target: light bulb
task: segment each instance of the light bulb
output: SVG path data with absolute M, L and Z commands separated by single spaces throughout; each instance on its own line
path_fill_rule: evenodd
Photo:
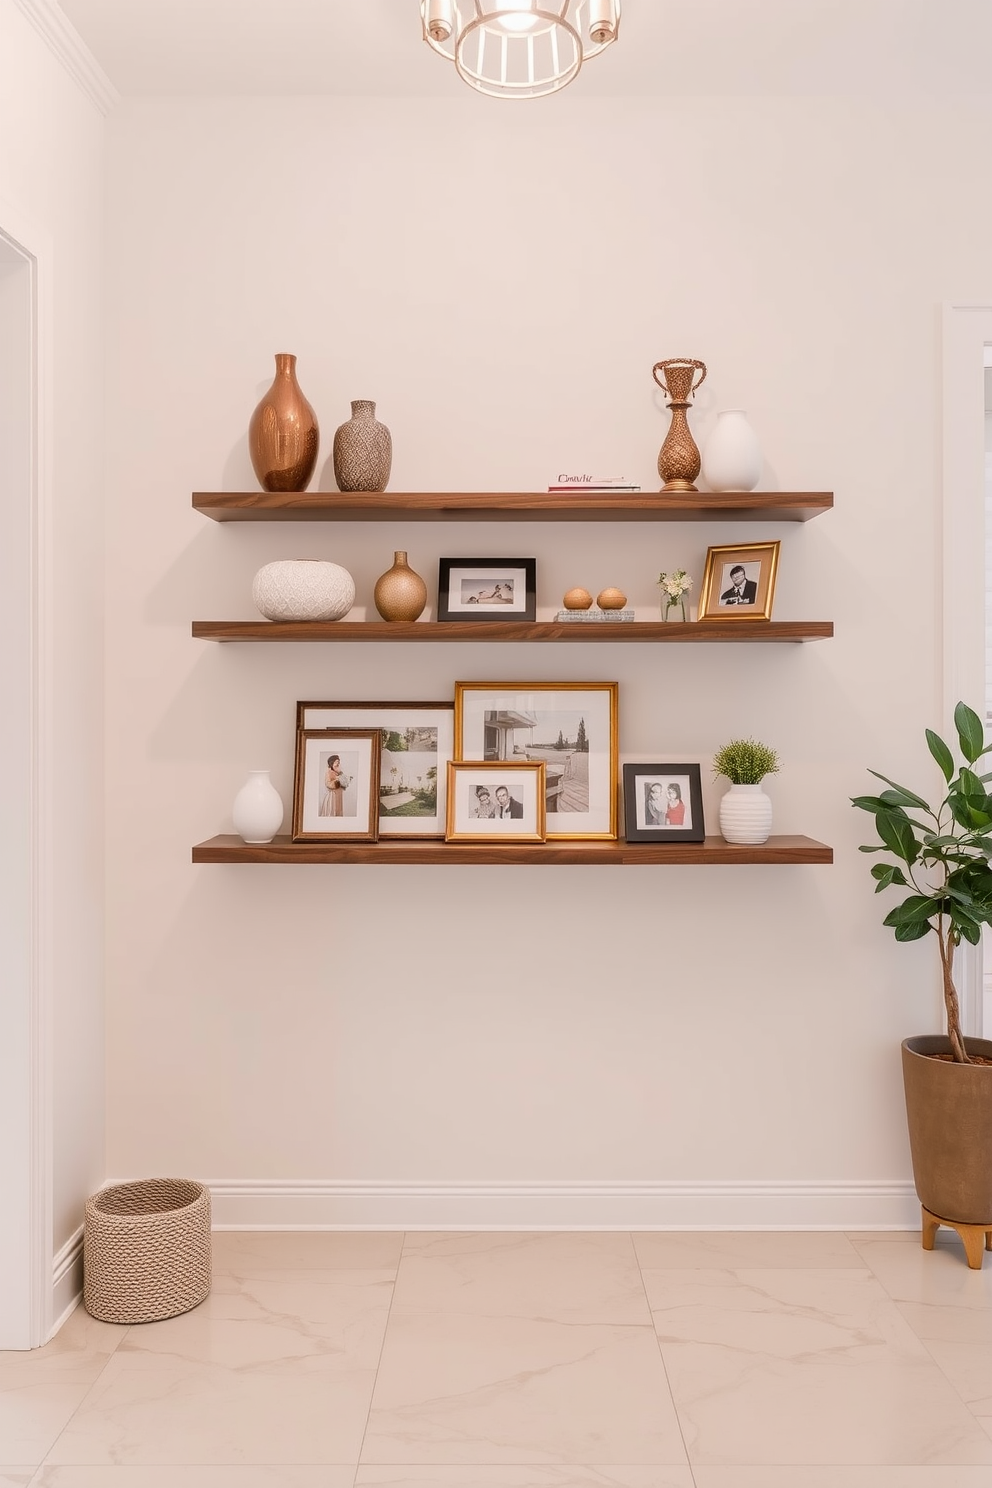
M 430 0 L 428 8 L 427 29 L 431 40 L 438 43 L 447 42 L 451 37 L 453 25 L 450 0 Z
M 590 0 L 589 30 L 590 40 L 598 46 L 616 39 L 616 18 L 612 0 Z
M 537 23 L 538 18 L 532 13 L 533 0 L 498 0 L 498 11 L 492 14 L 491 23 L 493 27 L 511 33 L 521 33 L 531 30 Z

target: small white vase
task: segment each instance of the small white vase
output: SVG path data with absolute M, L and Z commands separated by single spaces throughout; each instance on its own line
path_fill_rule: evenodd
M 719 822 L 721 834 L 728 843 L 751 845 L 764 843 L 770 835 L 772 824 L 772 802 L 759 784 L 731 784 L 729 789 L 721 799 L 719 807 Z
M 252 595 L 255 605 L 266 618 L 275 621 L 337 620 L 343 617 L 353 606 L 356 592 L 354 580 L 348 571 L 338 564 L 321 560 L 299 559 L 270 562 L 258 571 L 253 580 Z
M 756 486 L 761 475 L 762 453 L 756 436 L 743 410 L 728 410 L 720 413 L 702 453 L 702 473 L 707 485 L 713 492 L 752 491 Z
M 284 814 L 283 801 L 271 783 L 269 770 L 254 770 L 249 773 L 248 778 L 234 799 L 232 813 L 235 829 L 245 842 L 261 844 L 270 842 L 282 825 Z

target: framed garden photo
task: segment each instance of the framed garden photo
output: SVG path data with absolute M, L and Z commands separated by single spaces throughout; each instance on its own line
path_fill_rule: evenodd
M 340 841 L 375 841 L 377 837 L 379 766 L 381 734 L 379 729 L 330 728 L 298 731 L 294 787 L 292 837 L 294 842 Z
M 771 620 L 780 544 L 778 540 L 764 543 L 730 545 L 709 548 L 700 592 L 698 620 Z
M 702 842 L 705 836 L 702 805 L 700 764 L 696 763 L 666 763 L 654 764 L 624 763 L 623 771 L 625 839 L 629 842 Z
M 461 621 L 536 620 L 536 560 L 532 558 L 442 558 L 439 563 L 438 600 L 437 618 L 441 621 Z
M 452 702 L 314 702 L 297 702 L 297 731 L 336 728 L 379 728 L 381 732 L 379 799 L 378 804 L 379 837 L 397 839 L 444 838 L 448 762 L 453 756 L 454 711 Z
M 616 839 L 618 782 L 618 685 L 614 682 L 553 682 L 549 683 L 483 682 L 457 682 L 455 688 L 455 758 L 463 761 L 545 763 L 547 840 Z
M 467 843 L 540 843 L 546 840 L 546 768 L 543 761 L 466 762 L 456 761 L 448 764 L 446 841 Z

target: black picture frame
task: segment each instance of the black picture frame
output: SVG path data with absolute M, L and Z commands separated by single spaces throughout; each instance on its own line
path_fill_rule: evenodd
M 536 558 L 453 558 L 441 557 L 439 564 L 437 620 L 473 623 L 485 622 L 532 621 L 536 620 Z
M 625 837 L 626 842 L 648 842 L 658 845 L 667 842 L 702 842 L 705 836 L 701 784 L 701 769 L 698 763 L 624 763 L 622 767 Z M 652 821 L 652 813 L 676 811 L 681 817 L 681 822 Z M 677 800 L 670 794 L 669 787 L 677 794 Z

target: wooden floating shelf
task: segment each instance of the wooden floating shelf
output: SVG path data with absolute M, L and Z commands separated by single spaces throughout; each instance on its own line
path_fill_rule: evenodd
M 467 845 L 433 840 L 401 841 L 389 837 L 376 843 L 295 843 L 287 836 L 278 836 L 267 844 L 247 844 L 237 835 L 218 835 L 192 847 L 192 862 L 202 864 L 434 864 L 638 866 L 655 865 L 749 865 L 832 864 L 833 848 L 804 836 L 772 836 L 761 846 L 728 845 L 721 836 L 707 837 L 702 844 L 682 843 L 663 845 L 589 841 L 570 842 L 558 841 L 525 846 L 505 845 Z
M 749 492 L 712 494 L 647 492 L 586 495 L 543 493 L 412 493 L 258 492 L 195 492 L 191 498 L 194 509 L 216 521 L 467 521 L 490 522 L 550 521 L 596 522 L 611 521 L 775 521 L 804 522 L 834 507 L 832 492 Z
M 715 621 L 693 622 L 529 622 L 525 621 L 445 622 L 360 622 L 338 621 L 308 622 L 277 622 L 261 621 L 193 621 L 193 638 L 223 642 L 451 642 L 650 642 L 673 643 L 752 642 L 807 642 L 833 637 L 833 622 Z

